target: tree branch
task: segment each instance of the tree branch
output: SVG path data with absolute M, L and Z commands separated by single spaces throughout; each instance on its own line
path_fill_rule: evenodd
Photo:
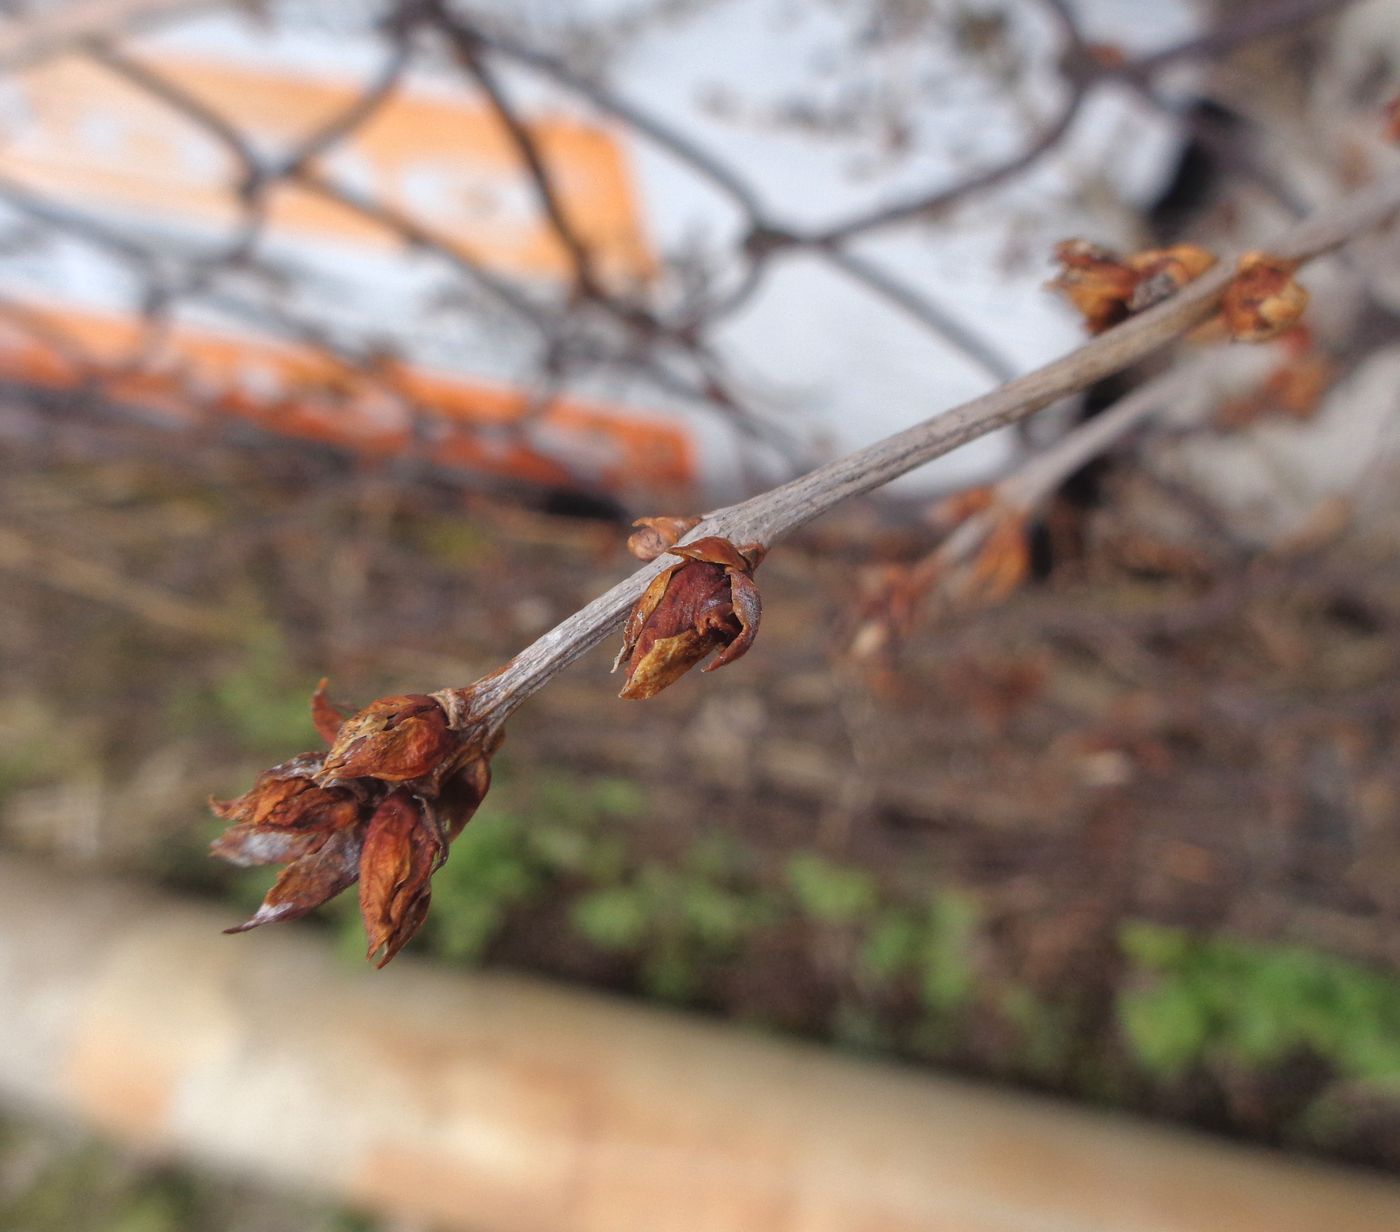
M 721 536 L 737 543 L 759 542 L 767 546 L 849 499 L 877 489 L 896 478 L 983 435 L 1026 418 L 1060 398 L 1079 391 L 1162 348 L 1211 315 L 1235 273 L 1233 261 L 1223 261 L 1168 301 L 1089 341 L 1071 353 L 994 390 L 741 503 L 710 513 L 685 539 Z M 477 685 L 477 700 L 489 723 L 500 726 L 519 704 L 616 630 L 653 577 L 673 563 L 663 558 L 646 566 L 543 635 L 496 674 Z M 1313 259 L 1400 216 L 1400 176 L 1371 185 L 1317 213 L 1280 235 L 1269 248 L 1275 255 L 1300 262 Z

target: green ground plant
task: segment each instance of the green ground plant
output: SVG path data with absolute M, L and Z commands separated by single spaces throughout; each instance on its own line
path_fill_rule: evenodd
M 1254 945 L 1226 939 L 1195 937 L 1183 931 L 1136 922 L 1123 930 L 1121 942 L 1139 977 L 1120 994 L 1118 1008 L 1124 1035 L 1135 1059 L 1149 1074 L 1170 1080 L 1197 1066 L 1265 1069 L 1304 1053 L 1325 1062 L 1341 1079 L 1365 1083 L 1400 1083 L 1400 980 L 1332 957 L 1298 948 Z

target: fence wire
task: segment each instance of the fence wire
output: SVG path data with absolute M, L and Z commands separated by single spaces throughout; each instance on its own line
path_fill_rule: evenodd
M 8 223 L 0 239 L 7 253 L 36 252 L 58 239 L 97 251 L 129 288 L 129 327 L 99 346 L 22 288 L 0 292 L 0 317 L 29 351 L 25 381 L 80 392 L 94 401 L 216 422 L 232 413 L 265 429 L 450 464 L 515 460 L 516 474 L 566 486 L 578 476 L 538 462 L 536 436 L 580 383 L 639 375 L 668 396 L 726 423 L 786 474 L 812 461 L 808 444 L 762 405 L 717 340 L 784 264 L 801 255 L 876 297 L 992 383 L 1010 378 L 1018 366 L 998 339 L 966 325 L 940 294 L 863 254 L 860 242 L 897 228 L 932 223 L 1027 176 L 1066 140 L 1090 99 L 1105 91 L 1130 92 L 1145 106 L 1180 121 L 1180 106 L 1160 88 L 1164 74 L 1185 62 L 1205 61 L 1339 7 L 1338 0 L 1291 0 L 1221 8 L 1213 25 L 1173 45 L 1134 57 L 1089 39 L 1070 0 L 1028 0 L 1054 28 L 1060 89 L 1026 145 L 957 179 L 809 225 L 796 225 L 755 187 L 753 169 L 731 160 L 640 99 L 622 95 L 574 48 L 567 58 L 512 31 L 529 27 L 441 0 L 411 0 L 331 9 L 337 21 L 371 20 L 380 49 L 378 66 L 345 105 L 288 147 L 266 141 L 257 116 L 211 103 L 199 87 L 141 49 L 145 31 L 173 29 L 214 7 L 242 7 L 274 28 L 279 14 L 256 5 L 111 0 L 76 5 L 12 4 L 0 45 L 0 64 L 11 83 L 60 60 L 115 76 L 144 109 L 170 112 L 218 145 L 227 171 L 212 191 L 225 220 L 215 242 L 183 243 L 9 172 L 0 172 L 0 197 Z M 426 62 L 457 76 L 475 96 L 513 158 L 516 182 L 547 234 L 558 281 L 522 275 L 378 189 L 335 171 L 338 157 L 399 99 L 409 74 Z M 431 260 L 451 277 L 436 296 L 472 314 L 488 349 L 497 338 L 529 357 L 515 374 L 518 393 L 470 422 L 443 416 L 430 386 L 416 376 L 391 317 L 369 329 L 338 318 L 335 301 L 267 243 L 283 199 L 292 192 L 376 231 L 407 261 Z M 720 261 L 672 255 L 664 279 L 622 264 L 582 226 L 568 173 L 524 96 L 536 86 L 562 97 L 685 170 L 741 219 L 731 250 Z M 194 364 L 180 346 L 182 323 L 214 311 L 314 356 L 297 380 L 259 397 L 225 367 Z M 336 411 L 378 406 L 368 423 L 410 425 L 337 434 Z M 1232 143 L 1232 165 L 1249 175 L 1249 158 Z M 1217 146 L 1231 139 L 1207 124 L 1203 136 Z M 659 481 L 681 475 L 661 466 Z

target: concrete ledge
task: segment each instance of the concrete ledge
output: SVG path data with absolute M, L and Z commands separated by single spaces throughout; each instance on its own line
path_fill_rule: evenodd
M 0 860 L 0 1098 L 43 1107 L 162 1151 L 477 1232 L 1179 1232 L 1372 1232 L 1400 1228 L 1400 1184 L 1058 1104 L 875 1064 L 515 976 L 444 973 L 402 958 L 385 972 L 346 970 L 313 933 L 292 928 L 224 938 L 228 914 L 135 886 L 70 880 L 43 866 Z

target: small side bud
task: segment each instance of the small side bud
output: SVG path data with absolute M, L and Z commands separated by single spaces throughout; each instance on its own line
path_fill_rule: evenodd
M 1127 257 L 1079 238 L 1057 244 L 1054 255 L 1062 272 L 1046 286 L 1065 295 L 1084 318 L 1089 332 L 1098 334 L 1128 318 L 1166 300 L 1215 264 L 1216 256 L 1194 245 L 1184 244 L 1158 250 L 1147 250 Z
M 642 561 L 651 561 L 662 555 L 679 542 L 682 537 L 700 522 L 701 518 L 659 515 L 636 519 L 632 525 L 639 528 L 627 539 L 627 548 L 632 555 Z
M 629 700 L 650 698 L 716 651 L 716 659 L 702 670 L 711 671 L 741 658 L 755 640 L 762 604 L 752 574 L 765 553 L 759 544 L 740 549 L 724 538 L 710 537 L 669 549 L 683 560 L 656 577 L 634 607 L 625 627 L 623 645 L 613 669 L 626 665 L 627 681 L 619 696 Z
M 1297 263 L 1257 251 L 1244 254 L 1238 261 L 1238 272 L 1223 294 L 1221 302 L 1221 317 L 1232 339 L 1244 342 L 1259 342 L 1271 340 L 1297 324 L 1308 302 L 1308 292 L 1293 278 Z

